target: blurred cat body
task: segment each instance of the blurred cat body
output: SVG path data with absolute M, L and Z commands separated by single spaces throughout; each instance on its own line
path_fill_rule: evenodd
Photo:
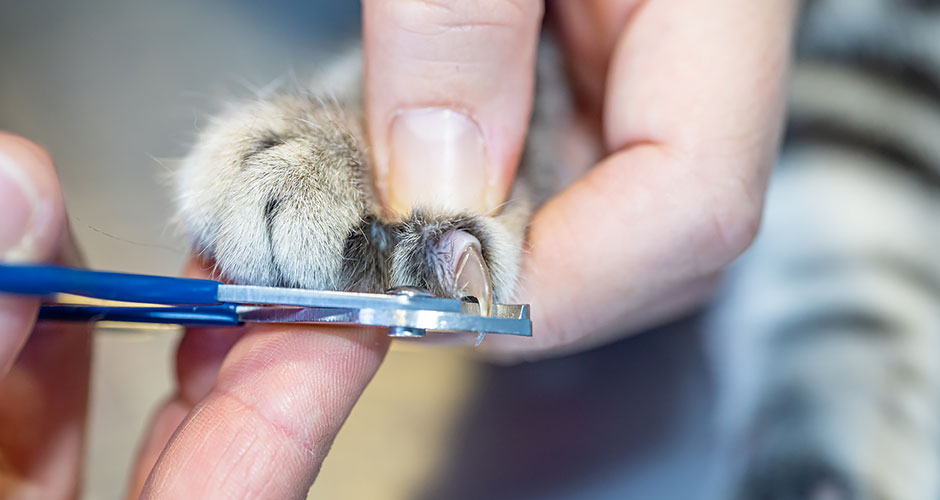
M 761 236 L 732 272 L 711 316 L 713 364 L 721 397 L 718 404 L 726 479 L 722 499 L 935 500 L 940 497 L 940 244 L 940 35 L 940 0 L 815 0 L 806 3 L 798 37 L 798 53 L 791 80 L 788 129 L 781 160 L 771 183 Z

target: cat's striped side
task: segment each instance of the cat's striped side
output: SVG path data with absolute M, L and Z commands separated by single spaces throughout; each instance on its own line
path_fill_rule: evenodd
M 940 497 L 940 60 L 940 0 L 817 0 L 807 2 L 799 34 L 798 58 L 792 76 L 789 128 L 780 163 L 772 183 L 761 237 L 729 275 L 727 285 L 711 317 L 712 348 L 721 398 L 718 406 L 722 454 L 723 498 L 746 500 L 834 499 L 935 500 Z

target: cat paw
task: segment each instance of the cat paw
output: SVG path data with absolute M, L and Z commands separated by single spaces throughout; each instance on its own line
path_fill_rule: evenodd
M 517 200 L 499 216 L 493 217 L 443 211 L 434 207 L 418 207 L 405 219 L 385 218 L 371 187 L 371 169 L 357 106 L 305 95 L 286 95 L 243 106 L 217 119 L 207 128 L 176 174 L 175 181 L 178 217 L 195 250 L 215 263 L 217 276 L 232 283 L 317 289 L 377 292 L 400 286 L 418 287 L 440 297 L 507 298 L 515 286 L 528 207 Z
M 175 187 L 179 218 L 196 251 L 212 259 L 220 276 L 235 283 L 326 289 L 342 288 L 344 246 L 350 234 L 361 225 L 368 211 L 368 198 L 363 179 L 367 159 L 359 121 L 338 104 L 309 96 L 297 95 L 277 97 L 243 106 L 216 119 L 203 133 L 175 176 Z

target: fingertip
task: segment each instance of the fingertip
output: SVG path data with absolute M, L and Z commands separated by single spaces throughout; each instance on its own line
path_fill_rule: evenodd
M 426 108 L 399 113 L 392 122 L 389 135 L 390 151 L 388 162 L 387 175 L 378 175 L 376 184 L 388 207 L 397 214 L 408 216 L 414 206 L 432 207 L 457 212 L 468 210 L 477 213 L 487 213 L 502 201 L 491 193 L 496 190 L 487 180 L 490 161 L 482 130 L 471 116 L 445 108 Z
M 50 260 L 60 255 L 67 237 L 64 206 L 59 185 L 50 156 L 40 146 L 24 138 L 0 131 L 0 212 L 4 221 L 0 226 L 0 262 L 37 262 Z M 34 324 L 39 301 L 35 298 L 8 296 L 0 296 L 0 374 L 6 373 L 14 362 Z
M 45 148 L 33 141 L 24 137 L 12 134 L 8 132 L 0 130 L 0 143 L 4 144 L 4 147 L 16 147 L 21 149 L 34 157 L 37 162 L 51 169 L 53 163 L 51 157 Z
M 55 256 L 66 232 L 65 210 L 60 187 L 51 158 L 45 150 L 30 140 L 0 131 L 0 200 L 3 204 L 5 224 L 0 225 L 0 255 L 3 261 L 32 262 L 48 260 Z
M 536 49 L 544 6 L 537 0 L 439 3 L 423 0 L 364 1 L 363 6 L 363 27 L 367 124 L 375 167 L 372 172 L 382 203 L 392 217 L 406 216 L 415 207 L 488 213 L 497 210 L 508 194 L 521 153 L 531 111 L 534 89 Z
M 193 255 L 186 263 L 182 272 L 183 277 L 198 279 L 217 279 L 214 275 L 215 263 L 212 259 L 201 255 Z

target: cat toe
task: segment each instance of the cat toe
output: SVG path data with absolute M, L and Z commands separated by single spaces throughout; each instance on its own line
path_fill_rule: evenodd
M 391 258 L 391 282 L 393 286 L 412 286 L 426 290 L 436 296 L 461 298 L 469 295 L 484 301 L 494 298 L 498 300 L 511 292 L 518 269 L 519 249 L 506 229 L 493 219 L 466 214 L 454 215 L 443 215 L 419 210 L 397 227 L 397 242 Z

